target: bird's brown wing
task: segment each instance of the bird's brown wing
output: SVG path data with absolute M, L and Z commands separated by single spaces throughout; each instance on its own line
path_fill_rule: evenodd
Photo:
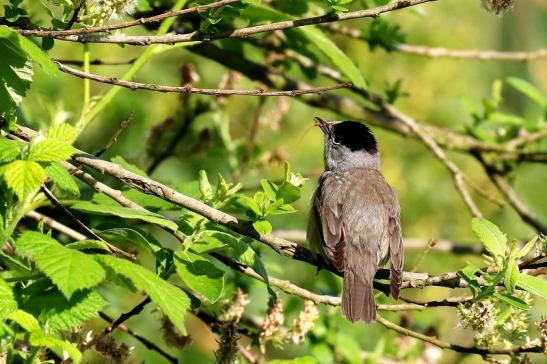
M 344 232 L 342 216 L 342 202 L 339 197 L 346 195 L 336 190 L 342 188 L 335 178 L 331 176 L 321 178 L 313 204 L 315 212 L 320 223 L 320 229 L 324 250 L 326 257 L 335 268 L 340 272 L 344 271 Z
M 388 226 L 389 238 L 389 245 L 391 269 L 391 289 L 390 289 L 392 297 L 397 299 L 399 296 L 400 290 L 402 283 L 402 275 L 404 254 L 400 222 L 400 217 L 397 215 L 393 217 L 390 217 Z

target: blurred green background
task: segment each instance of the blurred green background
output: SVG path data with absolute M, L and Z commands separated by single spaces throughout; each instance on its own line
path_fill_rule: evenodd
M 519 62 L 436 59 L 376 49 L 372 52 L 364 42 L 337 35 L 332 38 L 356 63 L 373 90 L 381 90 L 401 78 L 403 90 L 410 96 L 397 100 L 397 107 L 417 120 L 460 131 L 471 122 L 471 113 L 481 109 L 481 99 L 489 97 L 493 80 L 516 76 L 525 79 L 547 93 L 547 59 Z M 445 0 L 384 15 L 405 33 L 407 43 L 455 49 L 533 50 L 547 45 L 547 0 L 516 1 L 514 9 L 500 16 L 485 11 L 478 0 Z M 382 157 L 382 172 L 397 192 L 401 203 L 404 236 L 426 242 L 432 238 L 477 244 L 470 226 L 471 216 L 454 187 L 452 177 L 445 167 L 417 140 L 404 138 L 392 132 L 373 127 L 378 140 Z M 277 180 L 283 177 L 283 162 L 264 162 L 273 153 L 289 160 L 294 170 L 308 177 L 303 196 L 295 205 L 299 211 L 295 214 L 272 218 L 274 229 L 305 229 L 310 200 L 318 175 L 322 170 L 322 134 L 317 128 L 311 128 L 314 115 L 337 120 L 340 116 L 307 106 L 295 98 L 268 98 L 263 109 L 253 161 L 240 180 L 249 190 L 258 185 L 261 178 Z M 76 146 L 91 153 L 100 149 L 130 113 L 134 113 L 132 122 L 116 143 L 103 157 L 107 159 L 118 156 L 145 170 L 150 163 L 149 150 L 156 147 L 150 136 L 153 128 L 171 117 L 179 121 L 186 111 L 179 95 L 124 89 L 83 133 Z M 204 131 L 206 121 L 192 123 L 189 133 L 178 144 L 173 154 L 163 161 L 151 175 L 153 179 L 173 185 L 197 179 L 199 169 L 205 169 L 214 183 L 217 171 L 228 177 L 233 175 L 223 145 Z M 61 118 L 73 123 L 80 115 L 82 104 L 82 80 L 63 74 L 56 80 L 39 72 L 21 110 L 30 127 L 43 128 Z M 192 63 L 201 80 L 194 86 L 215 88 L 229 70 L 214 62 L 180 48 L 150 59 L 134 78 L 139 81 L 170 85 L 180 85 L 180 67 L 185 63 Z M 337 294 L 341 281 L 324 272 L 316 276 L 315 269 L 305 264 L 283 258 L 262 247 L 261 251 L 269 273 L 319 293 Z M 394 341 L 395 334 L 378 325 L 350 324 L 340 317 L 337 308 L 321 307 L 321 311 L 335 311 L 335 321 L 328 324 L 338 327 L 339 350 L 373 351 L 383 337 L 388 340 L 387 352 L 396 353 L 406 343 Z M 541 221 L 547 221 L 546 168 L 540 164 L 521 164 L 512 176 L 515 189 Z M 472 332 L 457 328 L 458 320 L 454 308 L 432 308 L 422 312 L 412 312 L 405 316 L 415 330 L 424 331 L 434 325 L 442 339 L 462 345 L 472 345 Z M 255 97 L 229 97 L 222 106 L 228 113 L 231 138 L 244 145 L 260 99 Z M 501 208 L 474 195 L 485 215 L 511 237 L 521 240 L 530 237 L 533 232 L 509 206 Z M 184 362 L 208 362 L 214 360 L 215 338 L 198 319 L 189 318 L 187 323 L 194 342 L 180 355 Z M 417 269 L 433 274 L 457 270 L 469 261 L 481 264 L 481 256 L 430 252 Z M 144 49 L 139 47 L 90 44 L 91 58 L 106 61 L 125 61 L 138 56 Z M 269 349 L 268 357 L 289 358 L 299 354 L 313 353 L 323 362 L 338 361 L 324 346 L 308 344 L 300 346 L 285 345 L 283 349 Z M 470 155 L 448 152 L 465 173 L 495 196 L 499 196 L 480 166 Z M 504 111 L 535 118 L 542 111 L 520 94 L 506 87 L 504 91 Z M 226 288 L 225 297 L 230 298 L 233 285 L 247 285 L 252 297 L 249 313 L 263 315 L 267 306 L 267 292 L 263 284 L 250 284 L 235 278 Z M 128 321 L 127 325 L 150 339 L 157 338 L 161 323 L 149 317 L 160 317 L 150 304 L 145 313 Z M 50 55 L 58 59 L 82 59 L 83 45 L 66 42 L 57 42 Z M 116 296 L 106 297 L 110 301 L 120 300 L 106 310 L 114 316 L 138 303 L 141 297 L 120 290 Z M 118 337 L 136 346 L 133 362 L 161 363 L 163 359 L 140 345 L 128 335 L 117 333 Z M 423 300 L 468 293 L 463 290 L 428 288 L 404 292 Z M 445 351 L 441 363 L 468 363 L 480 361 L 479 356 L 467 356 Z M 92 73 L 120 77 L 128 66 L 91 66 Z M 283 295 L 289 323 L 301 308 L 301 301 Z M 405 271 L 413 267 L 421 251 L 406 250 Z M 546 312 L 547 305 L 541 301 L 531 313 L 533 322 Z M 33 1 L 26 1 L 34 19 L 39 19 L 42 8 Z M 258 84 L 242 77 L 235 88 L 256 88 Z M 343 23 L 356 28 L 366 28 L 370 20 L 362 19 Z M 111 87 L 92 82 L 92 95 L 99 95 Z M 307 79 L 301 71 L 295 68 L 287 72 L 294 79 Z M 260 58 L 250 46 L 244 49 L 254 59 Z M 346 337 L 356 338 L 361 347 L 354 347 Z M 194 100 L 209 100 L 207 96 L 190 96 Z M 322 321 L 313 334 L 320 338 Z M 85 356 L 92 362 L 101 362 L 102 358 Z M 395 320 L 398 315 L 385 314 L 387 318 Z M 133 33 L 142 34 L 144 29 L 133 29 Z M 342 95 L 349 95 L 349 91 L 334 91 Z M 329 84 L 324 79 L 314 84 Z M 98 321 L 91 324 L 97 327 L 103 323 Z M 284 107 L 286 112 L 276 119 Z M 391 301 L 382 296 L 380 302 Z

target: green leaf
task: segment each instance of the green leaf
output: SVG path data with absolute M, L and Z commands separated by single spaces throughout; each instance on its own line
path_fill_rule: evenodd
M 183 335 L 187 333 L 184 324 L 185 313 L 190 308 L 190 299 L 181 289 L 174 286 L 156 275 L 145 268 L 130 262 L 110 256 L 96 256 L 97 260 L 114 271 L 130 280 L 137 289 L 143 291 L 151 298 L 152 302 L 156 303 L 175 326 Z
M 326 55 L 350 80 L 355 87 L 366 90 L 368 87 L 361 73 L 358 68 L 348 56 L 338 48 L 338 46 L 333 42 L 319 29 L 315 27 L 310 26 L 308 27 L 304 27 L 298 28 L 310 41 L 316 45 L 318 49 Z
M 541 297 L 547 300 L 547 281 L 541 278 L 536 277 L 525 274 L 520 274 L 517 281 L 517 286 L 533 294 Z
M 258 221 L 254 221 L 252 225 L 253 225 L 254 229 L 261 234 L 266 235 L 272 232 L 272 226 L 270 222 L 266 220 L 256 220 Z
M 17 144 L 13 141 L 11 141 L 4 138 L 0 139 L 0 162 L 10 162 L 16 159 L 19 154 L 19 148 Z
M 21 36 L 6 27 L 0 27 L 0 38 L 5 38 L 9 39 L 12 43 L 17 46 L 37 64 L 41 67 L 43 71 L 50 75 L 54 76 L 58 74 L 59 72 L 58 68 L 48 56 L 35 44 L 24 36 Z
M 299 357 L 292 359 L 281 360 L 283 359 L 272 360 L 265 363 L 267 364 L 320 364 L 319 360 L 314 357 L 310 356 L 301 356 L 303 357 Z
M 31 256 L 40 270 L 53 281 L 53 282 L 69 300 L 75 291 L 95 286 L 105 279 L 105 270 L 93 258 L 81 252 L 65 247 L 52 238 L 39 232 L 27 231 L 22 234 L 16 241 L 15 245 L 17 253 L 28 256 Z
M 31 144 L 29 153 L 28 160 L 37 161 L 49 162 L 50 161 L 57 161 L 69 159 L 77 150 L 69 144 L 59 142 L 59 141 L 51 139 L 45 139 L 36 143 Z
M 152 254 L 154 254 L 161 249 L 161 245 L 152 235 L 140 230 L 135 228 L 121 227 L 112 227 L 112 228 L 97 230 L 97 233 L 102 237 L 110 241 L 117 243 L 124 243 L 139 244 Z
M 506 288 L 510 293 L 514 293 L 515 288 L 520 274 L 519 269 L 517 263 L 515 259 L 509 259 L 506 270 L 505 269 L 504 283 Z
M 214 303 L 219 299 L 222 294 L 224 287 L 224 271 L 221 270 L 208 260 L 202 256 L 188 252 L 178 252 L 175 256 L 174 263 L 179 276 L 189 288 L 205 297 L 209 302 Z
M 229 256 L 241 263 L 252 268 L 263 278 L 265 282 L 269 285 L 268 275 L 264 265 L 260 257 L 250 244 L 246 240 L 248 239 L 235 237 L 229 233 L 219 232 L 217 236 L 223 236 L 223 241 L 227 243 L 230 247 L 226 251 Z
M 543 108 L 547 108 L 547 99 L 540 90 L 528 82 L 519 78 L 511 77 L 506 80 L 511 86 L 520 92 L 528 97 Z
M 262 179 L 260 183 L 264 191 L 264 192 L 270 201 L 274 202 L 276 199 L 276 193 L 278 189 L 278 187 L 272 182 L 265 179 Z
M 515 258 L 518 259 L 524 258 L 530 251 L 533 248 L 537 241 L 539 237 L 540 236 L 536 235 L 526 243 L 524 247 L 518 252 Z
M 519 298 L 505 293 L 499 292 L 495 292 L 494 291 L 493 296 L 511 305 L 522 310 L 528 310 L 530 307 L 526 302 Z
M 51 333 L 56 333 L 62 330 L 67 330 L 83 324 L 93 317 L 97 317 L 100 310 L 109 303 L 103 299 L 100 294 L 93 290 L 85 290 L 76 292 L 68 301 L 60 291 L 55 290 L 53 291 L 49 290 L 40 295 L 30 297 L 29 301 L 25 303 L 25 309 L 39 318 L 41 322 L 45 322 Z
M 492 256 L 505 256 L 505 249 L 507 241 L 506 235 L 502 233 L 496 225 L 489 221 L 483 218 L 473 218 L 472 223 L 472 228 L 476 235 L 483 244 Z
M 8 186 L 13 190 L 20 200 L 24 199 L 30 194 L 38 190 L 46 177 L 44 170 L 38 163 L 31 161 L 17 160 L 7 165 L 4 174 L 4 178 Z
M 63 330 L 68 330 L 84 323 L 94 317 L 97 317 L 100 310 L 109 303 L 95 291 L 91 290 L 77 291 L 68 301 L 60 291 L 48 291 L 41 295 L 32 297 L 25 305 L 26 310 L 38 316 L 41 322 L 45 322 L 51 333 L 56 333 Z
M 206 201 L 210 201 L 212 199 L 213 195 L 212 187 L 211 186 L 206 173 L 204 170 L 200 170 L 199 173 L 199 187 L 201 194 L 201 199 Z
M 0 279 L 0 321 L 7 316 L 13 312 L 16 311 L 18 306 L 16 302 L 11 288 L 4 280 Z
M 21 49 L 19 42 L 19 37 L 6 26 L 0 26 L 0 48 L 2 52 L 0 59 L 0 116 L 6 116 L 12 113 L 15 108 L 19 105 L 29 88 L 34 73 L 31 60 L 27 56 L 25 52 Z
M 285 182 L 279 189 L 276 194 L 276 199 L 282 199 L 284 204 L 289 204 L 299 199 L 301 195 L 300 190 L 299 188 L 294 185 L 290 183 Z
M 71 243 L 65 245 L 65 247 L 76 250 L 83 250 L 88 249 L 99 250 L 108 253 L 110 253 L 110 249 L 106 244 L 105 242 L 98 240 L 83 240 Z
M 30 337 L 30 343 L 34 346 L 43 346 L 48 348 L 55 352 L 63 358 L 67 358 L 68 356 L 77 364 L 81 362 L 82 356 L 81 352 L 72 344 L 67 341 L 62 340 L 54 336 L 44 335 L 40 333 L 32 333 Z
M 64 167 L 61 163 L 57 162 L 52 162 L 45 168 L 45 172 L 48 178 L 49 178 L 55 183 L 57 187 L 63 191 L 70 193 L 74 195 L 79 195 L 79 189 L 74 179 L 70 173 Z
M 71 206 L 70 208 L 93 214 L 117 216 L 121 218 L 135 219 L 166 227 L 175 232 L 178 228 L 176 223 L 158 214 L 147 211 L 131 209 L 126 207 L 106 205 L 100 205 L 85 201 L 81 201 Z
M 73 126 L 69 124 L 65 123 L 59 123 L 61 124 L 56 124 L 50 127 L 45 133 L 46 139 L 53 140 L 60 142 L 64 144 L 73 144 L 77 137 L 78 137 L 78 133 L 77 129 Z
M 367 90 L 367 85 L 361 73 L 358 68 L 348 56 L 338 48 L 336 44 L 329 39 L 319 28 L 312 26 L 293 28 L 292 31 L 297 32 L 303 36 L 311 43 L 315 45 L 319 51 L 326 55 L 350 80 L 355 87 Z M 244 16 L 256 22 L 294 20 L 293 17 L 264 5 L 254 5 L 248 7 L 243 13 Z
M 228 245 L 223 239 L 223 235 L 217 231 L 205 231 L 192 243 L 191 248 L 194 252 L 201 254 L 209 252 L 214 251 L 220 250 Z
M 40 325 L 37 319 L 32 315 L 22 310 L 17 310 L 8 315 L 9 319 L 15 322 L 25 330 L 31 333 L 40 333 L 41 329 Z
M 147 177 L 147 173 L 138 167 L 126 161 L 123 157 L 119 156 L 115 156 L 117 157 L 111 158 L 111 162 L 115 163 L 119 165 L 125 169 L 131 172 L 143 177 Z

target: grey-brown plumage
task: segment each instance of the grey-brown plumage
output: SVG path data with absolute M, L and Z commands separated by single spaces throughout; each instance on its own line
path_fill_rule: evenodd
M 365 125 L 349 121 L 333 123 L 316 118 L 316 122 L 325 134 L 325 170 L 321 177 L 313 199 L 308 230 L 308 239 L 313 249 L 343 274 L 342 314 L 349 320 L 353 322 L 361 320 L 368 323 L 376 320 L 376 310 L 373 291 L 373 279 L 377 270 L 390 259 L 391 263 L 391 296 L 398 298 L 402 280 L 403 251 L 400 221 L 400 207 L 396 196 L 379 171 L 380 159 L 374 137 L 369 129 Z

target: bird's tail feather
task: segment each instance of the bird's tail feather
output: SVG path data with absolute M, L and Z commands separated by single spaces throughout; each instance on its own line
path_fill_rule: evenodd
M 346 267 L 346 271 L 344 273 L 344 282 L 342 300 L 342 313 L 350 322 L 355 322 L 360 320 L 369 323 L 376 320 L 376 308 L 373 291 L 373 275 L 370 276 L 363 274 L 362 268 L 357 271 L 352 267 Z

